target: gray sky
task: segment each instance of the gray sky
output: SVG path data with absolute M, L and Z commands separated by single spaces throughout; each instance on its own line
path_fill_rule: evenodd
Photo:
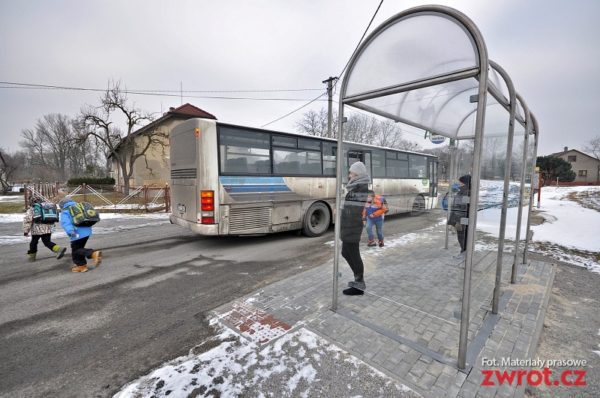
M 0 0 L 0 81 L 96 88 L 106 88 L 108 80 L 119 80 L 130 90 L 179 90 L 181 82 L 184 90 L 265 90 L 323 88 L 321 81 L 340 72 L 351 54 L 380 0 L 284 1 L 199 1 L 138 0 L 134 1 L 16 1 Z M 600 2 L 592 0 L 557 1 L 467 0 L 439 2 L 459 9 L 475 21 L 484 36 L 490 57 L 504 67 L 512 77 L 516 86 L 538 118 L 541 132 L 540 155 L 558 151 L 565 146 L 582 149 L 587 141 L 600 134 L 596 117 L 600 107 L 600 25 L 596 22 L 600 11 Z M 17 150 L 21 130 L 33 127 L 37 119 L 48 113 L 63 113 L 74 117 L 84 103 L 97 104 L 100 93 L 91 92 L 0 88 L 0 147 Z M 183 97 L 183 102 L 189 102 L 215 115 L 222 121 L 259 127 L 304 104 L 297 101 L 251 101 Z M 130 96 L 140 108 L 157 113 L 181 104 L 179 96 L 174 97 Z M 207 95 L 310 99 L 319 95 L 319 90 L 275 93 L 196 93 L 187 95 Z M 428 2 L 386 0 L 370 30 L 398 12 Z M 303 111 L 327 106 L 325 102 L 318 102 L 268 127 L 290 132 Z

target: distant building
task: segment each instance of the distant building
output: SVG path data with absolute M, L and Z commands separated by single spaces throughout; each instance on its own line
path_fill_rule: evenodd
M 147 150 L 145 158 L 144 155 L 135 161 L 133 174 L 130 179 L 130 186 L 134 187 L 146 185 L 151 186 L 163 186 L 169 182 L 170 178 L 169 143 L 167 138 L 163 145 L 154 145 Z M 146 131 L 153 129 L 164 132 L 169 135 L 174 127 L 182 122 L 191 118 L 203 118 L 216 120 L 215 116 L 193 105 L 187 103 L 177 108 L 171 107 L 169 111 L 165 113 L 158 119 L 139 129 L 132 133 L 133 137 L 140 136 L 139 143 L 136 138 L 136 145 L 143 145 L 145 140 L 141 134 Z M 119 187 L 123 186 L 123 176 L 116 160 L 112 158 L 111 163 L 111 175 L 115 180 L 115 184 Z
M 552 154 L 549 156 L 560 158 L 570 163 L 573 171 L 576 173 L 576 177 L 575 182 L 584 183 L 595 183 L 600 182 L 600 160 L 597 159 L 580 151 L 566 147 L 564 147 L 564 151 Z

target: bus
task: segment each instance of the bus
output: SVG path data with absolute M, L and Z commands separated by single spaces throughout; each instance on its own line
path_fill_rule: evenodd
M 187 120 L 174 128 L 170 136 L 171 193 L 172 212 L 170 222 L 202 235 L 244 235 L 265 234 L 300 229 L 306 236 L 318 236 L 326 232 L 334 219 L 335 205 L 337 140 L 247 127 L 205 119 L 196 118 Z M 420 212 L 437 205 L 437 158 L 432 155 L 348 142 L 344 146 L 344 170 L 357 161 L 363 161 L 372 177 L 371 189 L 385 197 L 389 206 L 389 213 Z

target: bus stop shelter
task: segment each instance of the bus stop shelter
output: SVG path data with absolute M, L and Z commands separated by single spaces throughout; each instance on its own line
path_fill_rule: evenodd
M 519 266 L 527 263 L 527 251 L 530 240 L 530 212 L 533 202 L 532 184 L 539 133 L 537 122 L 524 100 L 517 92 L 507 72 L 489 58 L 484 40 L 476 25 L 465 15 L 454 9 L 440 6 L 421 6 L 404 11 L 387 20 L 367 37 L 352 57 L 340 87 L 338 154 L 344 154 L 344 110 L 349 106 L 450 139 L 450 182 L 455 181 L 460 174 L 471 175 L 471 189 L 468 219 L 461 220 L 468 232 L 461 293 L 456 364 L 461 370 L 467 366 L 467 350 L 470 316 L 472 271 L 475 260 L 475 248 L 478 231 L 478 212 L 490 205 L 500 209 L 500 219 L 495 225 L 498 239 L 494 241 L 495 273 L 491 311 L 494 315 L 499 312 L 503 267 L 506 263 L 505 237 L 513 241 L 511 282 L 515 284 Z M 343 204 L 343 183 L 346 172 L 342 156 L 338 156 L 334 246 L 332 310 L 337 312 L 343 303 L 339 303 L 340 217 Z M 485 202 L 482 193 L 490 190 L 482 181 L 486 175 L 494 176 L 501 188 L 495 200 Z M 516 230 L 507 232 L 508 217 L 515 217 Z M 508 211 L 510 200 L 516 201 L 516 214 Z M 447 226 L 444 246 L 447 250 L 449 229 Z M 460 152 L 461 145 L 469 150 Z M 469 156 L 459 156 L 467 152 Z

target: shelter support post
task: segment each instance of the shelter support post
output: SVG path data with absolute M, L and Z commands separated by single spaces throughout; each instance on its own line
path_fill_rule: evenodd
M 522 162 L 522 167 L 520 187 L 518 206 L 518 212 L 516 229 L 514 253 L 511 276 L 511 282 L 512 284 L 516 283 L 518 268 L 517 266 L 519 254 L 519 249 L 520 233 L 522 221 L 522 215 L 524 196 L 525 178 L 527 169 L 526 166 L 529 134 L 531 130 L 531 122 L 529 110 L 525 106 L 527 124 L 524 139 Z M 519 99 L 523 105 L 524 104 L 520 97 Z
M 480 52 L 480 68 L 477 109 L 475 127 L 474 153 L 473 158 L 471 180 L 468 217 L 468 232 L 464 273 L 460 327 L 458 358 L 458 368 L 465 369 L 467 364 L 466 362 L 471 292 L 471 275 L 475 242 L 476 226 L 481 169 L 481 162 L 485 115 L 487 89 L 488 85 L 488 63 L 487 52 L 484 44 L 479 44 Z
M 531 229 L 531 216 L 534 204 L 534 193 L 533 189 L 534 183 L 534 179 L 536 176 L 536 166 L 537 152 L 539 140 L 539 133 L 537 123 L 535 116 L 531 115 L 533 123 L 535 135 L 534 136 L 535 142 L 534 147 L 534 151 L 532 155 L 532 164 L 530 190 L 530 199 L 529 203 L 527 225 L 526 232 L 526 236 L 523 253 L 523 265 L 527 264 L 528 253 L 528 249 L 530 241 L 532 236 Z M 541 189 L 541 185 L 540 187 L 538 183 L 538 189 Z
M 339 110 L 338 115 L 339 119 L 338 126 L 338 138 L 336 158 L 336 192 L 334 236 L 334 253 L 333 276 L 333 293 L 331 311 L 337 311 L 338 302 L 339 274 L 340 237 L 341 231 L 341 208 L 342 186 L 343 148 L 344 114 L 344 105 L 342 100 L 339 101 Z
M 499 310 L 499 303 L 503 262 L 504 242 L 505 238 L 507 214 L 509 191 L 510 193 L 510 186 L 509 182 L 510 178 L 512 158 L 512 149 L 514 137 L 514 132 L 516 108 L 516 94 L 514 86 L 511 79 L 504 69 L 494 62 L 490 60 L 490 65 L 497 71 L 504 80 L 508 89 L 510 98 L 509 121 L 506 158 L 505 163 L 503 192 L 500 224 L 497 259 L 496 266 L 496 272 L 492 303 L 492 313 L 497 314 Z
M 452 201 L 453 197 L 452 184 L 456 179 L 456 172 L 457 158 L 456 160 L 457 153 L 456 140 L 452 139 L 451 138 L 449 147 L 450 151 L 450 157 L 449 174 L 448 181 L 449 185 L 448 188 L 446 221 L 445 242 L 445 249 L 448 249 L 449 245 L 449 235 L 451 226 L 449 224 L 451 208 Z

